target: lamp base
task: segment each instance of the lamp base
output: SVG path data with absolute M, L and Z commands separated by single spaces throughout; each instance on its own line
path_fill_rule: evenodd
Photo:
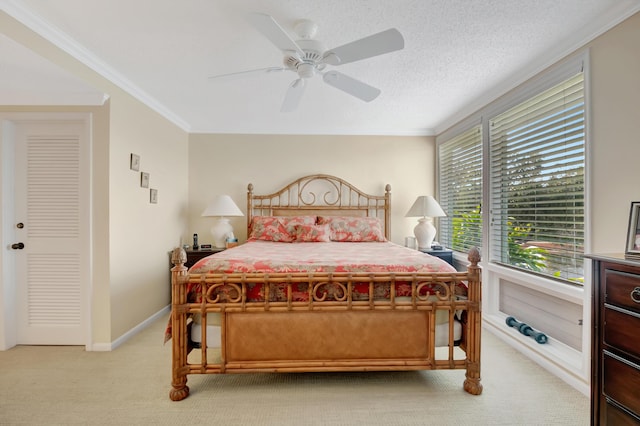
M 436 230 L 432 222 L 432 218 L 423 217 L 418 220 L 418 223 L 414 229 L 414 234 L 416 238 L 418 245 L 418 249 L 430 249 L 436 234 Z
M 226 248 L 226 240 L 228 236 L 233 233 L 233 229 L 230 223 L 228 218 L 221 217 L 217 218 L 214 224 L 211 229 L 211 233 L 213 238 L 213 243 L 214 247 L 219 248 Z

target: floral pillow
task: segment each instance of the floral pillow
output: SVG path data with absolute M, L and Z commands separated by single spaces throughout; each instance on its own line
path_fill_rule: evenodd
M 330 242 L 330 227 L 328 223 L 323 225 L 294 225 L 294 242 Z
M 294 226 L 299 225 L 313 225 L 316 220 L 316 216 L 294 216 L 290 217 L 282 216 L 254 216 L 251 223 L 249 241 L 256 240 L 279 242 L 293 242 L 295 238 L 294 231 Z
M 287 228 L 291 230 L 296 225 L 312 225 L 316 224 L 317 216 L 313 215 L 306 215 L 302 216 L 275 216 L 282 220 L 284 224 Z
M 318 224 L 328 224 L 330 227 L 330 237 L 332 241 L 345 242 L 382 242 L 386 241 L 380 222 L 377 218 L 367 217 L 324 216 L 318 217 Z

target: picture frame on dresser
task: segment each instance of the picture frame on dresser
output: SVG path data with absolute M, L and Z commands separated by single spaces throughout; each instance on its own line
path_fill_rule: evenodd
M 630 212 L 625 253 L 625 257 L 635 259 L 640 259 L 640 201 L 635 201 L 631 203 Z

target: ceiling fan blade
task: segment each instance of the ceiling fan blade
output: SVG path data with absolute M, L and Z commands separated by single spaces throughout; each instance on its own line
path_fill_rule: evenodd
M 404 41 L 403 37 L 397 29 L 394 28 L 363 38 L 329 50 L 324 54 L 323 61 L 328 64 L 333 65 L 340 65 L 364 59 L 399 50 L 404 48 Z
M 255 69 L 223 74 L 210 76 L 207 78 L 211 80 L 218 79 L 232 79 L 241 78 L 249 76 L 256 74 L 266 74 L 275 73 L 287 70 L 286 68 L 282 67 L 269 67 L 265 68 Z
M 293 51 L 298 52 L 299 55 L 304 56 L 304 52 L 282 27 L 276 22 L 274 18 L 269 15 L 261 13 L 251 13 L 246 17 L 252 25 L 262 34 L 273 43 L 276 47 L 282 51 Z
M 298 106 L 306 86 L 305 81 L 302 77 L 294 81 L 289 87 L 286 93 L 285 98 L 281 107 L 281 112 L 290 112 L 295 110 Z
M 334 87 L 360 99 L 368 103 L 378 97 L 381 92 L 379 89 L 341 73 L 336 71 L 329 71 L 323 75 L 324 82 Z

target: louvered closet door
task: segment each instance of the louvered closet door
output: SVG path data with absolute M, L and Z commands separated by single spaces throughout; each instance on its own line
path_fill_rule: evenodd
M 24 243 L 24 250 L 16 250 L 16 287 L 18 328 L 17 339 L 19 344 L 81 345 L 86 343 L 85 334 L 86 299 L 88 268 L 87 199 L 87 141 L 83 122 L 21 122 L 16 129 L 16 165 L 15 173 L 16 223 L 23 223 L 24 227 L 16 230 L 17 240 Z

